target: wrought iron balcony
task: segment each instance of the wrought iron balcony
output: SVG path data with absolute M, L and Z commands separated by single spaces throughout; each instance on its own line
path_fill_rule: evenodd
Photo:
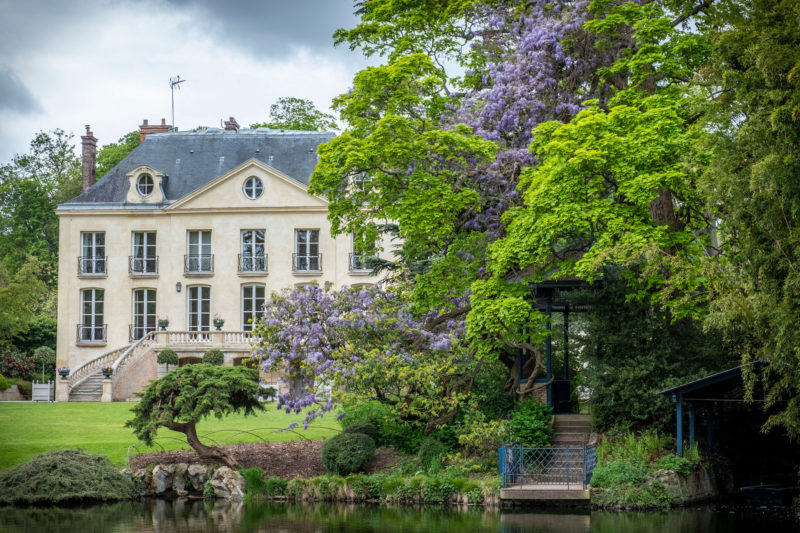
M 267 273 L 267 254 L 256 255 L 242 254 L 238 254 L 238 271 L 243 274 L 252 273 Z
M 143 277 L 158 276 L 158 256 L 154 257 L 137 257 L 129 256 L 129 274 L 133 277 Z
M 151 325 L 139 324 L 129 324 L 129 342 L 133 342 L 142 338 L 152 331 L 156 331 L 156 327 L 155 324 Z
M 78 275 L 82 277 L 103 277 L 107 275 L 107 256 L 78 256 Z
M 361 254 L 349 253 L 349 271 L 357 273 L 369 273 L 373 270 L 368 266 L 369 260 L 376 256 L 370 256 Z
M 293 254 L 292 257 L 292 271 L 296 273 L 317 273 L 322 271 L 322 253 L 318 254 L 309 255 Z
M 202 254 L 198 255 L 184 255 L 184 274 L 197 274 L 208 275 L 213 274 L 214 268 L 214 254 Z
M 106 324 L 77 324 L 77 340 L 78 344 L 106 344 Z

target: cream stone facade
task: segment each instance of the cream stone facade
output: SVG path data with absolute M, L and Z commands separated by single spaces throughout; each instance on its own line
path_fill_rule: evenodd
M 126 399 L 156 376 L 155 351 L 169 346 L 183 357 L 198 357 L 211 346 L 226 352 L 226 364 L 235 364 L 249 353 L 254 310 L 264 305 L 272 292 L 310 282 L 340 286 L 376 283 L 377 277 L 365 268 L 361 257 L 353 254 L 352 239 L 347 236 L 331 237 L 325 200 L 307 193 L 307 178 L 316 161 L 315 146 L 332 135 L 291 132 L 218 130 L 209 132 L 177 132 L 151 136 L 103 179 L 72 201 L 58 207 L 60 221 L 57 364 L 70 369 L 70 375 L 57 383 L 57 400 L 93 399 L 98 390 L 105 399 Z M 115 371 L 99 389 L 99 372 L 108 365 Z M 202 149 L 204 160 L 181 165 L 181 158 L 193 158 Z M 304 175 L 290 176 L 278 168 L 282 167 Z M 213 317 L 224 319 L 224 325 L 217 330 Z M 166 328 L 159 328 L 158 319 L 170 321 Z M 302 164 L 288 160 L 293 157 L 306 158 Z M 80 389 L 95 388 L 79 398 Z M 208 170 L 209 162 L 219 166 Z

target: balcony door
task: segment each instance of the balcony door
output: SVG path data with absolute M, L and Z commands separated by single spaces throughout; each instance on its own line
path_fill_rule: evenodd
M 265 230 L 241 230 L 241 257 L 240 270 L 243 272 L 266 272 L 265 236 Z
M 131 340 L 136 340 L 140 339 L 150 332 L 156 330 L 156 289 L 138 289 L 133 291 L 133 320 L 131 332 Z
M 104 290 L 100 289 L 86 289 L 81 291 L 81 323 L 79 326 L 79 340 L 85 342 L 105 342 L 104 309 Z
M 265 304 L 265 286 L 262 284 L 254 284 L 252 285 L 244 285 L 242 288 L 242 329 L 245 331 L 252 331 L 257 317 L 262 311 Z
M 131 272 L 135 274 L 155 274 L 157 271 L 156 254 L 156 232 L 135 232 L 133 235 L 133 242 Z
M 204 286 L 190 286 L 187 291 L 188 297 L 188 311 L 187 322 L 189 331 L 210 331 L 210 287 Z
M 82 244 L 81 269 L 81 274 L 106 274 L 105 255 L 105 232 L 84 232 L 82 235 Z
M 295 261 L 294 267 L 296 271 L 320 271 L 319 241 L 319 230 L 303 229 L 305 230 L 296 230 Z
M 188 234 L 188 245 L 186 270 L 189 272 L 212 272 L 211 231 L 190 231 Z

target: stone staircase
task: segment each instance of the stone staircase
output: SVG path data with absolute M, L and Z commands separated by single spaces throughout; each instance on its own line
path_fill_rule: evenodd
M 590 415 L 572 414 L 565 414 L 553 416 L 553 434 L 551 438 L 551 446 L 555 447 L 566 446 L 583 446 L 589 443 L 592 433 L 591 419 Z
M 102 395 L 103 375 L 101 371 L 97 370 L 82 381 L 69 392 L 69 401 L 100 401 Z

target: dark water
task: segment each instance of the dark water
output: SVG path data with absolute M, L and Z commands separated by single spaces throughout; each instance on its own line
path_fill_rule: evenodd
M 540 509 L 508 510 L 457 509 L 446 507 L 427 507 L 421 508 L 355 505 L 311 505 L 274 503 L 242 504 L 197 501 L 177 502 L 152 500 L 77 507 L 37 508 L 0 508 L 0 533 L 37 532 L 83 533 L 96 532 L 134 533 L 145 532 L 204 532 L 359 533 L 406 533 L 429 532 L 486 533 L 491 532 L 514 533 L 583 533 L 587 532 L 622 533 L 690 532 L 715 533 L 779 533 L 800 531 L 798 524 L 771 518 L 769 512 L 760 517 L 748 517 L 728 509 L 697 508 L 658 513 L 625 513 L 565 511 Z

